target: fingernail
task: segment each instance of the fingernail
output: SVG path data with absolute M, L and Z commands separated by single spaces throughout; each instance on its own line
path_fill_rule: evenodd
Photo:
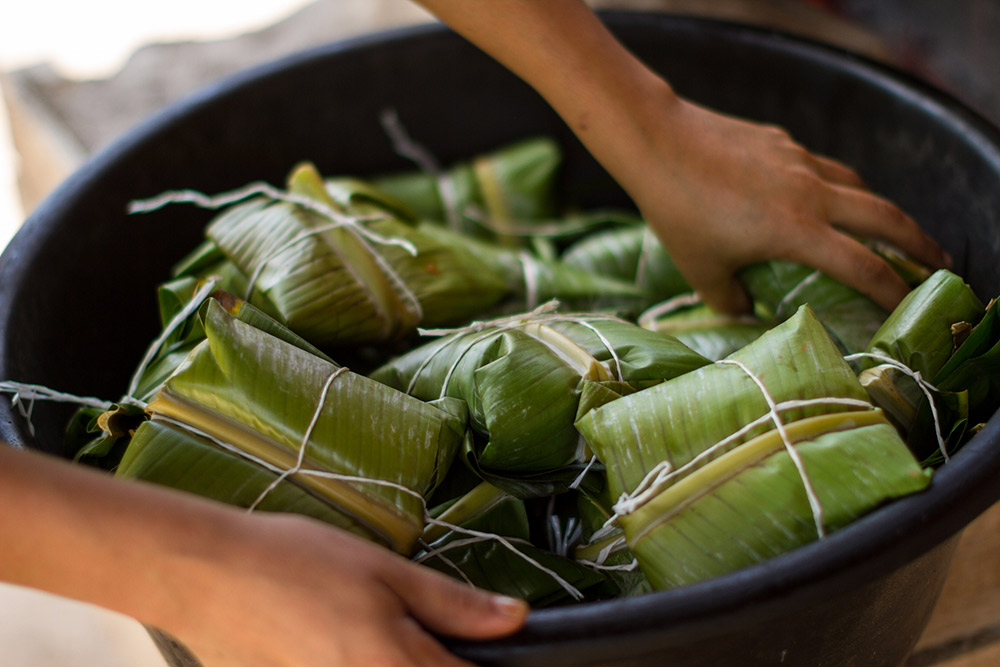
M 943 256 L 944 264 L 945 268 L 949 268 L 953 266 L 953 260 L 950 254 L 946 252 L 943 252 Z
M 507 596 L 494 596 L 493 603 L 496 609 L 505 615 L 513 617 L 521 617 L 527 612 L 528 608 L 527 603 L 523 600 Z

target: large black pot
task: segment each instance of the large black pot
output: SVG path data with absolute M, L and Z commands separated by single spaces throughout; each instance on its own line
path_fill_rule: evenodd
M 153 287 L 197 240 L 208 213 L 180 206 L 144 217 L 125 217 L 127 201 L 183 186 L 214 193 L 262 178 L 278 184 L 292 163 L 310 158 L 326 173 L 371 173 L 410 166 L 392 152 L 376 119 L 381 108 L 395 107 L 409 130 L 446 162 L 538 132 L 554 135 L 567 145 L 566 196 L 583 205 L 625 202 L 623 196 L 541 100 L 521 82 L 459 38 L 438 28 L 422 28 L 317 49 L 230 79 L 162 113 L 86 164 L 41 205 L 7 249 L 0 263 L 0 378 L 40 383 L 63 391 L 116 398 L 156 327 Z M 891 504 L 825 539 L 774 560 L 700 584 L 638 598 L 538 611 L 518 636 L 498 642 L 451 644 L 461 655 L 489 664 L 868 665 L 901 663 L 918 638 L 939 593 L 959 531 L 1000 496 L 1000 417 L 996 418 L 938 473 L 929 491 Z M 613 14 L 605 18 L 624 41 L 687 96 L 730 113 L 784 125 L 808 147 L 855 165 L 872 187 L 898 201 L 944 244 L 961 272 L 984 298 L 1000 293 L 1000 133 L 952 99 L 895 71 L 829 48 L 741 26 L 642 14 Z M 69 408 L 40 405 L 35 410 L 36 437 L 5 403 L 0 406 L 0 437 L 14 443 L 62 454 L 60 431 Z

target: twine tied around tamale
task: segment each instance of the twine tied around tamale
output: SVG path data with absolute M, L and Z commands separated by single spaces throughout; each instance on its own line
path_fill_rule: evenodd
M 623 493 L 612 509 L 614 513 L 607 523 L 612 526 L 617 518 L 634 512 L 659 494 L 663 486 L 676 477 L 685 473 L 740 439 L 754 429 L 768 422 L 773 423 L 803 483 L 819 537 L 825 536 L 823 525 L 823 510 L 799 455 L 789 438 L 779 414 L 784 411 L 818 405 L 843 405 L 871 409 L 872 405 L 867 401 L 845 397 L 828 397 L 809 399 L 795 399 L 779 402 L 775 401 L 762 381 L 744 364 L 731 359 L 715 362 L 719 364 L 738 366 L 753 381 L 763 395 L 768 407 L 767 412 L 701 452 L 682 466 L 675 469 L 669 461 L 662 461 L 651 468 L 631 493 Z
M 862 352 L 844 356 L 845 361 L 852 361 L 863 358 L 868 358 L 880 361 L 883 365 L 897 369 L 913 379 L 926 398 L 931 412 L 938 446 L 945 462 L 950 461 L 942 431 L 939 414 L 932 393 L 940 393 L 939 389 L 923 378 L 921 373 L 910 368 L 898 361 L 887 356 L 875 353 Z
M 36 432 L 32 419 L 35 402 L 41 400 L 74 404 L 86 407 L 91 407 L 107 411 L 113 406 L 112 402 L 92 397 L 75 395 L 69 393 L 56 391 L 40 385 L 13 381 L 0 381 L 0 393 L 11 393 L 11 405 L 17 408 L 20 415 L 25 419 L 29 433 L 33 438 Z
M 382 271 L 404 297 L 418 319 L 422 319 L 422 307 L 419 300 L 394 269 L 372 245 L 386 245 L 399 247 L 412 256 L 418 256 L 417 248 L 405 239 L 383 236 L 368 229 L 361 223 L 382 220 L 385 216 L 352 216 L 341 213 L 312 198 L 276 188 L 264 182 L 256 182 L 238 189 L 210 196 L 194 190 L 179 190 L 167 191 L 153 198 L 131 201 L 128 207 L 128 214 L 152 212 L 170 204 L 189 203 L 205 209 L 216 210 L 250 198 L 260 196 L 273 200 L 297 205 L 332 222 L 302 232 L 263 259 L 250 277 L 245 297 L 249 300 L 258 279 L 267 265 L 283 252 L 312 237 L 333 229 L 344 228 L 353 233 Z
M 445 329 L 418 329 L 418 334 L 426 336 L 456 336 L 472 333 L 483 333 L 460 353 L 447 372 L 441 389 L 440 398 L 445 397 L 451 378 L 465 355 L 477 344 L 495 335 L 519 328 L 528 323 L 567 322 L 575 323 L 592 331 L 608 351 L 615 365 L 617 379 L 622 380 L 622 365 L 615 349 L 608 340 L 590 321 L 611 321 L 626 322 L 620 318 L 587 313 L 556 313 L 560 303 L 554 299 L 539 306 L 528 313 L 500 318 L 490 321 L 476 321 L 464 327 Z M 414 372 L 406 390 L 406 394 L 412 394 L 421 373 L 428 367 L 435 357 L 447 347 L 446 343 L 440 346 L 424 359 Z
M 221 448 L 276 473 L 278 477 L 268 485 L 248 508 L 246 512 L 253 512 L 281 482 L 295 475 L 312 476 L 358 484 L 367 484 L 394 489 L 416 499 L 422 508 L 424 523 L 432 525 L 437 525 L 461 534 L 469 535 L 471 539 L 461 541 L 465 544 L 478 541 L 494 540 L 534 567 L 547 574 L 573 598 L 580 601 L 584 594 L 558 574 L 516 548 L 510 538 L 458 526 L 431 517 L 423 495 L 407 486 L 387 480 L 336 473 L 332 471 L 310 469 L 305 467 L 305 453 L 313 431 L 323 411 L 330 388 L 336 379 L 348 371 L 347 367 L 338 367 L 326 379 L 309 424 L 300 443 L 297 461 L 290 469 L 284 469 L 249 453 L 209 433 L 166 415 L 154 415 L 153 419 L 167 422 L 212 442 Z M 460 545 L 451 542 L 420 556 L 416 562 L 420 562 Z M 447 563 L 454 567 L 454 563 L 443 559 Z M 467 577 L 462 577 L 470 583 Z

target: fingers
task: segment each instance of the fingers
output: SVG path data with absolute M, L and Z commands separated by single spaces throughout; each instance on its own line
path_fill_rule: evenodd
M 406 568 L 390 568 L 384 575 L 387 584 L 400 596 L 414 618 L 431 631 L 445 635 L 474 639 L 484 639 L 504 636 L 515 632 L 523 625 L 528 613 L 528 606 L 524 601 L 477 590 L 426 568 L 411 567 L 407 564 Z
M 822 178 L 832 183 L 853 187 L 863 190 L 868 190 L 861 178 L 853 169 L 842 163 L 831 158 L 824 156 L 811 154 L 813 170 Z
M 886 262 L 861 243 L 829 227 L 823 238 L 807 246 L 802 253 L 790 259 L 813 267 L 846 285 L 855 289 L 864 294 L 887 310 L 892 311 L 909 291 L 908 285 Z
M 397 630 L 399 635 L 395 638 L 407 651 L 408 664 L 430 667 L 472 667 L 472 664 L 460 659 L 446 649 L 412 618 L 404 618 Z
M 742 314 L 750 312 L 753 304 L 742 286 L 732 275 L 715 281 L 710 281 L 701 285 L 694 285 L 696 291 L 703 302 L 717 312 L 729 314 Z
M 835 184 L 829 184 L 826 211 L 831 222 L 848 231 L 859 235 L 884 241 L 896 247 L 913 258 L 933 268 L 942 268 L 950 265 L 950 260 L 939 245 L 918 226 L 916 222 L 888 200 L 863 190 Z

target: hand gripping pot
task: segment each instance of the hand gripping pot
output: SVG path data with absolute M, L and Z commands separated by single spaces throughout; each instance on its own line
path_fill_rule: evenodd
M 84 395 L 113 396 L 120 391 L 158 324 L 151 294 L 173 264 L 195 245 L 210 213 L 192 209 L 186 225 L 168 228 L 124 214 L 127 201 L 182 187 L 217 193 L 260 179 L 279 184 L 286 169 L 301 159 L 312 159 L 324 173 L 376 174 L 410 167 L 392 149 L 377 120 L 380 110 L 394 107 L 409 130 L 446 163 L 528 136 L 549 134 L 566 147 L 565 192 L 580 207 L 628 203 L 536 93 L 462 39 L 439 27 L 424 27 L 322 47 L 234 76 L 165 110 L 86 163 L 34 212 L 0 260 L 0 376 Z M 693 585 L 637 597 L 533 612 L 523 632 L 501 641 L 448 644 L 459 654 L 480 664 L 515 665 L 721 665 L 900 664 L 930 618 L 961 529 L 1000 497 L 1000 417 L 996 417 L 938 473 L 927 491 L 890 504 L 826 538 L 764 563 Z M 1000 132 L 956 101 L 903 73 L 827 47 L 743 26 L 649 14 L 605 14 L 606 21 L 626 44 L 689 98 L 726 112 L 784 126 L 806 147 L 854 165 L 873 189 L 899 201 L 956 259 L 956 269 L 983 298 L 1000 293 Z M 0 437 L 10 443 L 62 454 L 61 430 L 71 409 L 40 403 L 34 411 L 35 433 L 5 400 L 0 407 Z M 174 665 L 191 664 L 164 638 L 160 644 Z M 115 324 L 142 329 L 127 337 L 105 335 Z

